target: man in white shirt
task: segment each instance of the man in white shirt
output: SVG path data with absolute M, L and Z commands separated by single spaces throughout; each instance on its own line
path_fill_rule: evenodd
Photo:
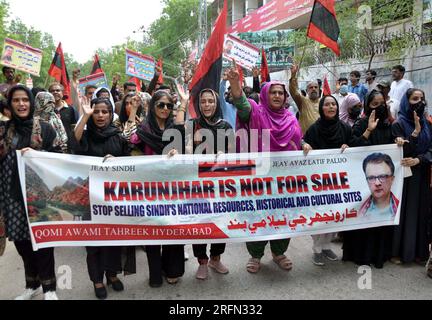
M 391 85 L 390 97 L 401 102 L 403 97 L 406 93 L 408 89 L 410 89 L 414 87 L 412 82 L 408 80 L 404 79 L 403 80 L 405 73 L 405 68 L 401 65 L 397 65 L 392 68 L 392 77 L 394 81 Z
M 340 78 L 337 82 L 335 94 L 334 92 L 333 97 L 335 97 L 338 102 L 338 103 L 340 107 L 342 103 L 349 93 L 348 88 L 348 84 L 349 82 L 347 78 Z
M 397 100 L 389 96 L 390 88 L 391 85 L 389 81 L 385 80 L 378 81 L 377 88 L 383 95 L 387 105 L 390 109 L 391 114 L 393 119 L 396 121 L 398 117 L 398 114 L 400 110 L 400 101 Z

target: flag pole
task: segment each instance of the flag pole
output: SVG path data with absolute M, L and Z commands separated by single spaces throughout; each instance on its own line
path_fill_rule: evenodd
M 48 74 L 47 77 L 45 81 L 44 88 L 46 89 L 50 76 Z
M 299 61 L 299 66 L 298 68 L 300 71 L 301 67 L 301 66 L 303 62 L 305 55 L 307 46 L 305 44 L 303 51 L 300 62 Z

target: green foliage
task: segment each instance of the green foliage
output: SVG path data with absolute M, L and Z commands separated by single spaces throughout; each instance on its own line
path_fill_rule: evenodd
M 198 14 L 197 9 L 199 6 L 199 0 L 163 0 L 164 8 L 161 17 L 152 24 L 150 28 L 150 37 L 152 40 L 152 46 L 148 52 L 157 58 L 162 55 L 164 62 L 164 72 L 174 77 L 179 74 L 179 66 L 182 60 L 186 58 L 186 54 L 183 47 L 188 43 L 192 43 L 196 41 L 198 36 Z M 193 12 L 193 16 L 191 18 L 191 12 Z
M 199 0 L 163 0 L 164 8 L 161 17 L 154 22 L 146 33 L 142 42 L 129 40 L 124 43 L 115 45 L 107 50 L 97 50 L 101 63 L 109 82 L 115 74 L 119 73 L 122 77 L 121 82 L 129 79 L 125 74 L 125 52 L 126 48 L 145 54 L 153 55 L 156 59 L 163 57 L 165 74 L 176 77 L 180 74 L 180 63 L 188 55 L 188 50 L 198 37 L 198 10 Z M 52 35 L 25 25 L 19 18 L 6 23 L 9 16 L 9 6 L 6 0 L 0 0 L 0 45 L 8 37 L 27 44 L 43 51 L 43 57 L 40 77 L 32 76 L 34 85 L 43 87 L 51 81 L 48 77 L 48 71 L 58 44 L 54 42 Z M 93 56 L 84 64 L 77 63 L 69 54 L 65 52 L 65 60 L 70 78 L 72 78 L 72 71 L 77 68 L 81 68 L 81 76 L 89 75 L 93 64 Z M 25 82 L 26 74 L 16 72 L 23 75 L 21 82 Z
M 29 204 L 39 209 L 45 209 L 47 206 L 46 200 L 37 200 L 39 201 L 35 201 Z
M 361 59 L 368 58 L 371 64 L 375 55 L 377 55 L 384 46 L 386 58 L 397 58 L 401 56 L 405 50 L 417 45 L 412 37 L 402 35 L 397 38 L 381 38 L 375 35 L 373 30 L 363 29 L 359 29 L 357 23 L 361 17 L 358 11 L 358 1 L 354 0 L 344 0 L 336 3 L 336 8 L 337 18 L 340 29 L 340 36 L 339 43 L 341 50 L 341 55 L 338 60 L 344 62 L 352 58 Z M 370 6 L 372 14 L 372 27 L 383 26 L 389 23 L 412 17 L 413 13 L 413 0 L 367 0 L 360 4 Z M 295 31 L 296 56 L 297 63 L 300 61 L 304 51 L 305 44 L 307 49 L 303 59 L 302 66 L 325 63 L 336 58 L 334 54 L 329 48 L 322 48 L 318 49 L 319 43 L 306 38 L 306 29 L 303 29 Z
M 9 15 L 8 13 L 9 7 L 8 3 L 4 0 L 0 1 L 0 44 L 3 44 L 3 42 L 6 37 L 25 43 L 32 47 L 42 49 L 43 55 L 41 70 L 41 76 L 39 77 L 32 76 L 33 80 L 34 86 L 43 86 L 48 76 L 48 70 L 51 64 L 56 47 L 53 40 L 53 37 L 49 34 L 28 26 L 19 19 L 12 20 L 7 26 L 6 20 Z M 23 76 L 22 82 L 25 82 L 26 73 L 17 72 Z

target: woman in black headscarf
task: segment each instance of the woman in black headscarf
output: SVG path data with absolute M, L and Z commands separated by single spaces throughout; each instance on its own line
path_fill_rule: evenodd
M 8 122 L 0 122 L 0 211 L 4 218 L 7 236 L 15 245 L 18 252 L 23 260 L 25 273 L 26 291 L 16 299 L 21 300 L 29 300 L 36 295 L 41 284 L 47 300 L 57 300 L 54 252 L 54 248 L 44 249 L 34 252 L 32 247 L 26 212 L 18 172 L 16 150 L 28 150 L 29 148 L 51 152 L 61 150 L 53 148 L 53 143 L 56 138 L 56 133 L 50 125 L 41 121 L 33 120 L 33 116 L 35 109 L 34 100 L 30 90 L 23 86 L 16 86 L 11 88 L 8 97 L 8 106 L 12 114 L 12 119 Z
M 376 268 L 383 268 L 384 263 L 391 258 L 393 227 L 382 227 L 359 230 L 348 231 L 343 233 L 344 244 L 343 245 L 343 261 L 351 261 L 359 265 L 369 265 L 373 264 Z M 373 90 L 367 96 L 364 103 L 364 112 L 365 116 L 356 122 L 353 127 L 353 135 L 359 140 L 358 146 L 367 146 L 393 144 L 396 138 L 392 133 L 392 117 L 383 95 L 380 91 Z M 405 141 L 399 138 L 396 141 L 401 147 Z M 374 123 L 378 124 L 374 129 Z
M 339 106 L 337 100 L 332 96 L 325 96 L 320 100 L 319 107 L 320 118 L 307 130 L 302 143 L 303 149 L 306 154 L 312 150 L 337 149 L 341 148 L 343 152 L 348 147 L 354 144 L 351 127 L 339 119 Z M 323 266 L 326 258 L 332 261 L 336 261 L 338 257 L 330 248 L 331 241 L 334 236 L 333 233 L 312 236 L 314 242 L 313 247 L 314 256 L 313 257 L 313 263 L 318 266 Z
M 430 200 L 431 194 L 430 189 L 432 154 L 432 131 L 430 123 L 427 121 L 425 113 L 427 105 L 424 91 L 417 89 L 409 89 L 402 99 L 400 109 L 398 120 L 393 124 L 392 129 L 393 135 L 402 139 L 410 141 L 404 147 L 404 158 L 401 163 L 411 168 L 412 176 L 405 179 L 404 184 L 401 211 L 400 224 L 395 229 L 393 241 L 393 257 L 392 261 L 397 264 L 414 262 L 425 264 L 429 257 L 429 247 L 431 240 L 431 219 Z
M 79 145 L 75 153 L 89 156 L 98 157 L 115 157 L 130 156 L 130 151 L 128 143 L 122 136 L 118 128 L 113 125 L 113 107 L 110 100 L 102 98 L 93 99 L 89 105 L 88 100 L 84 99 L 87 103 L 83 103 L 83 110 L 84 114 L 75 130 L 75 137 Z M 107 279 L 107 284 L 112 286 L 115 291 L 123 291 L 124 287 L 121 281 L 117 278 L 117 274 L 122 271 L 121 256 L 121 247 L 87 247 L 87 265 L 90 278 L 94 285 L 95 295 L 100 299 L 105 299 L 107 296 L 107 291 L 103 283 L 104 273 Z M 83 131 L 86 124 L 88 129 Z
M 192 129 L 189 131 L 194 134 L 190 137 L 187 149 L 189 152 L 193 150 L 194 153 L 205 154 L 218 154 L 222 153 L 235 152 L 234 145 L 228 145 L 234 138 L 234 132 L 231 126 L 227 121 L 223 119 L 222 110 L 219 97 L 217 93 L 211 89 L 205 89 L 199 94 L 198 109 L 199 117 L 191 121 Z M 193 245 L 194 256 L 198 259 L 199 267 L 196 274 L 196 279 L 205 280 L 208 276 L 208 266 L 221 274 L 226 274 L 230 271 L 221 263 L 220 259 L 225 250 L 226 244 L 212 244 L 210 252 L 210 262 L 207 253 L 207 244 Z M 212 133 L 211 137 L 202 138 L 206 136 L 203 130 L 207 130 Z M 217 141 L 224 141 L 223 145 L 219 145 Z
M 188 97 L 182 95 L 182 104 L 177 113 L 176 121 L 174 122 L 172 114 L 174 107 L 172 96 L 168 93 L 164 91 L 157 91 L 152 98 L 149 105 L 149 113 L 146 121 L 138 129 L 136 133 L 131 136 L 131 142 L 139 153 L 146 155 L 158 155 L 167 154 L 171 156 L 181 150 L 164 150 L 171 141 L 163 141 L 163 135 L 166 129 L 178 129 L 181 136 L 180 140 L 183 141 L 184 133 L 184 118 Z M 152 287 L 160 287 L 163 282 L 162 274 L 165 273 L 168 284 L 176 284 L 181 276 L 184 274 L 184 245 L 155 245 L 146 247 L 149 269 L 149 285 Z M 184 149 L 182 144 L 178 149 Z

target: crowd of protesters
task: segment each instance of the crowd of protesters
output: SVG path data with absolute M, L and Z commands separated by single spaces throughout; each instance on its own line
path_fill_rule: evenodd
M 26 290 L 17 299 L 28 300 L 35 296 L 42 287 L 46 299 L 57 300 L 54 249 L 33 250 L 18 172 L 16 150 L 24 153 L 30 149 L 106 158 L 166 154 L 171 157 L 180 152 L 193 153 L 198 149 L 217 155 L 231 151 L 248 152 L 229 145 L 221 149 L 217 144 L 218 135 L 223 134 L 229 142 L 229 135 L 240 129 L 258 132 L 260 138 L 265 130 L 270 131 L 270 142 L 265 147 L 260 139 L 257 151 L 303 151 L 306 156 L 311 150 L 342 149 L 390 144 L 396 144 L 404 150 L 403 166 L 411 168 L 412 176 L 404 179 L 400 225 L 313 236 L 312 263 L 321 267 L 329 260 L 351 261 L 359 265 L 371 265 L 381 269 L 388 260 L 396 264 L 416 263 L 426 265 L 428 276 L 432 278 L 432 266 L 430 260 L 431 224 L 431 190 L 432 134 L 425 93 L 404 78 L 405 70 L 403 66 L 395 66 L 392 71 L 393 83 L 386 79 L 378 79 L 375 70 L 365 72 L 366 81 L 362 84 L 360 71 L 351 71 L 349 78 L 339 78 L 336 92 L 332 95 L 323 95 L 320 83 L 316 81 L 309 82 L 304 93 L 299 90 L 298 77 L 299 69 L 295 64 L 291 69 L 291 78 L 288 85 L 281 82 L 265 82 L 260 86 L 259 72 L 253 71 L 253 88 L 242 85 L 237 67 L 224 70 L 219 93 L 207 87 L 198 94 L 196 119 L 188 119 L 189 96 L 180 84 L 173 87 L 158 83 L 159 70 L 147 88 L 130 81 L 119 87 L 119 76 L 114 76 L 112 90 L 87 85 L 84 95 L 79 95 L 75 75 L 72 88 L 73 105 L 65 103 L 64 87 L 58 83 L 51 84 L 48 89 L 38 88 L 29 89 L 17 82 L 14 69 L 6 67 L 2 69 L 5 80 L 0 87 L 0 208 L 8 239 L 13 242 L 24 263 Z M 88 272 L 97 298 L 104 299 L 108 296 L 104 281 L 117 292 L 126 289 L 117 275 L 123 271 L 130 274 L 135 272 L 135 248 L 123 247 L 87 247 Z M 185 254 L 183 245 L 155 245 L 145 247 L 148 260 L 150 287 L 161 287 L 164 276 L 169 284 L 175 285 L 185 272 Z M 198 262 L 196 278 L 202 280 L 208 279 L 208 267 L 223 275 L 230 271 L 222 262 L 225 244 L 211 244 L 209 257 L 206 244 L 192 246 Z M 290 271 L 294 263 L 286 255 L 291 239 L 269 241 L 274 262 L 283 270 Z M 246 243 L 250 257 L 245 266 L 249 273 L 259 273 L 267 241 Z M 164 131 L 176 128 L 184 138 L 184 149 L 165 150 L 169 142 L 163 139 Z M 343 257 L 338 257 L 329 244 L 336 239 L 343 242 Z M 210 130 L 214 135 L 214 144 L 202 139 L 200 129 Z M 368 183 L 382 184 L 382 176 Z

